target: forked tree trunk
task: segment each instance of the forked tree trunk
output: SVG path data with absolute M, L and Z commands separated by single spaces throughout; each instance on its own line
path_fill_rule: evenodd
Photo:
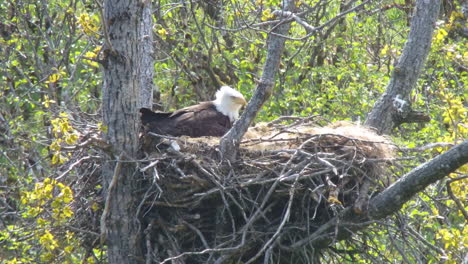
M 104 134 L 104 138 L 112 147 L 112 153 L 102 169 L 102 177 L 105 188 L 105 207 L 101 220 L 101 241 L 107 243 L 109 263 L 139 263 L 145 261 L 142 257 L 142 248 L 139 244 L 140 234 L 136 214 L 138 204 L 135 193 L 140 174 L 134 162 L 138 151 L 138 137 L 140 126 L 138 109 L 143 105 L 147 106 L 153 97 L 143 92 L 140 88 L 148 88 L 151 82 L 153 69 L 151 57 L 151 34 L 151 14 L 149 1 L 117 0 L 106 0 L 104 4 L 104 14 L 103 23 L 105 36 L 104 61 L 104 79 L 102 105 L 103 123 L 107 129 Z M 149 97 L 150 101 L 146 98 L 139 99 L 142 94 Z
M 417 0 L 411 23 L 411 28 L 408 38 L 401 56 L 398 62 L 395 66 L 389 83 L 384 94 L 376 102 L 365 123 L 367 125 L 375 128 L 382 134 L 389 134 L 393 128 L 402 123 L 423 121 L 428 118 L 422 116 L 422 120 L 417 120 L 421 117 L 412 113 L 409 103 L 409 96 L 415 87 L 421 71 L 423 67 L 430 49 L 435 23 L 437 19 L 440 7 L 440 0 Z

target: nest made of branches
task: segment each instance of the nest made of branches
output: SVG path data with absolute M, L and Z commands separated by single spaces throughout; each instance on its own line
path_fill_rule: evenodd
M 181 261 L 187 263 L 255 263 L 259 261 L 286 263 L 310 263 L 314 250 L 304 250 L 304 243 L 310 235 L 344 208 L 350 206 L 358 213 L 365 213 L 368 199 L 389 184 L 390 180 L 385 173 L 393 157 L 393 146 L 389 139 L 378 135 L 370 129 L 347 122 L 338 122 L 322 127 L 307 123 L 307 119 L 298 119 L 291 124 L 280 124 L 276 122 L 261 124 L 249 129 L 240 145 L 238 160 L 231 164 L 221 161 L 218 149 L 219 138 L 162 137 L 151 133 L 146 135 L 145 146 L 147 161 L 140 165 L 143 173 L 140 212 L 146 228 L 147 242 L 155 247 L 147 248 L 157 262 Z

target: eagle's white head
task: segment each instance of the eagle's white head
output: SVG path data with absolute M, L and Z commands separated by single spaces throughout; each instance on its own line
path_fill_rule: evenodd
M 230 121 L 233 122 L 239 117 L 239 111 L 243 105 L 247 104 L 247 102 L 241 93 L 228 86 L 222 86 L 216 93 L 216 98 L 213 102 L 217 110 L 223 114 L 229 117 Z

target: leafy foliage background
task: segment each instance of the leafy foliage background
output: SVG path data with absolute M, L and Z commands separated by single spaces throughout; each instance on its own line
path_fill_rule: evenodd
M 39 1 L 20 0 L 0 2 L 0 209 L 0 258 L 7 263 L 97 263 L 105 261 L 104 249 L 95 241 L 83 241 L 83 234 L 94 231 L 78 229 L 71 224 L 75 215 L 74 205 L 81 196 L 76 185 L 84 172 L 74 168 L 76 152 L 98 159 L 100 154 L 79 147 L 79 142 L 91 132 L 105 129 L 99 123 L 101 76 L 99 62 L 104 41 L 101 23 L 101 4 L 97 1 Z M 256 121 L 269 121 L 284 115 L 319 115 L 325 120 L 364 120 L 374 102 L 384 90 L 408 33 L 411 8 L 405 1 L 376 1 L 344 16 L 339 14 L 362 1 L 329 1 L 309 0 L 299 2 L 299 10 L 307 12 L 302 19 L 314 27 L 325 25 L 318 33 L 309 36 L 304 27 L 293 21 L 272 99 L 265 106 Z M 279 1 L 216 0 L 180 2 L 161 0 L 154 3 L 155 67 L 155 101 L 161 110 L 172 110 L 204 100 L 210 100 L 218 87 L 225 84 L 235 87 L 248 97 L 252 95 L 266 55 L 266 38 L 273 10 L 278 9 Z M 428 263 L 460 263 L 468 246 L 468 230 L 463 212 L 467 210 L 468 182 L 466 177 L 468 170 L 466 166 L 444 181 L 436 184 L 419 195 L 384 225 L 377 225 L 324 253 L 325 261 L 340 263 L 416 263 L 422 261 Z M 411 148 L 435 142 L 456 143 L 468 137 L 468 113 L 467 108 L 468 86 L 466 37 L 459 33 L 467 20 L 460 11 L 460 2 L 446 0 L 435 32 L 431 51 L 422 76 L 410 99 L 413 108 L 426 112 L 433 120 L 424 124 L 404 124 L 391 135 L 400 147 L 409 149 L 401 152 L 402 160 L 394 169 L 397 175 L 444 151 L 447 147 L 437 147 L 418 152 Z M 100 209 L 100 201 L 88 200 L 89 207 L 97 213 Z M 96 185 L 94 192 L 99 194 L 100 186 Z M 336 16 L 340 17 L 333 22 L 327 23 Z

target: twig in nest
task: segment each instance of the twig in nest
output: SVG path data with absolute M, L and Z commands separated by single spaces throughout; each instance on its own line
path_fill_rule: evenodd
M 328 161 L 319 157 L 318 155 L 315 155 L 316 158 L 319 162 L 332 169 L 333 173 L 336 175 L 338 175 L 338 172 L 337 168 Z
M 151 254 L 152 256 L 151 231 L 153 227 L 153 222 L 149 223 L 146 229 L 145 227 L 144 233 L 146 242 L 146 247 L 147 251 L 146 256 L 146 264 L 150 264 L 152 263 L 151 258 L 152 260 Z
M 278 118 L 268 123 L 267 124 L 268 127 L 271 127 L 276 125 L 286 120 L 295 120 L 292 124 L 287 126 L 288 127 L 296 126 L 296 125 L 307 122 L 319 116 L 320 115 L 314 115 L 306 117 L 290 116 L 281 116 Z
M 286 172 L 285 170 L 298 154 L 300 152 L 296 151 L 291 157 L 281 171 L 279 177 L 276 178 L 263 199 L 262 203 L 244 226 L 243 229 L 245 233 L 255 221 L 261 214 L 263 214 L 262 210 L 265 206 L 266 205 L 277 186 L 281 181 L 284 177 L 289 176 L 291 171 Z M 295 182 L 296 182 L 299 177 L 298 176 L 295 180 Z M 303 165 L 306 166 L 306 164 Z
M 180 140 L 180 138 L 176 137 L 169 136 L 165 135 L 158 134 L 153 132 L 148 132 L 148 135 L 154 136 L 156 137 L 168 139 L 174 140 L 178 141 L 176 140 Z
M 175 171 L 179 174 L 181 178 L 187 178 L 187 176 L 179 167 L 175 161 L 174 161 L 172 162 L 171 162 L 170 166 L 175 169 Z
M 289 198 L 286 211 L 280 224 L 275 232 L 272 237 L 268 240 L 254 257 L 249 260 L 246 264 L 249 264 L 256 260 L 256 259 L 262 255 L 265 250 L 270 251 L 272 248 L 272 243 L 277 239 L 281 232 L 284 226 L 289 219 L 291 209 L 294 196 L 297 182 L 299 178 L 299 177 L 295 179 L 295 180 L 289 191 Z
M 298 120 L 289 125 L 281 127 L 279 128 L 287 129 L 307 123 L 316 118 L 319 117 L 323 120 L 323 118 L 319 115 L 311 115 L 313 116 L 309 116 L 300 120 Z M 327 119 L 326 121 L 328 121 Z
M 205 248 L 210 248 L 207 241 L 200 230 L 193 225 L 188 222 L 184 220 L 181 221 L 186 225 L 193 231 L 196 233 L 202 242 Z
M 160 161 L 160 159 L 156 159 L 156 160 L 152 162 L 148 165 L 141 169 L 140 168 L 140 172 L 144 172 L 149 169 L 157 165 Z

